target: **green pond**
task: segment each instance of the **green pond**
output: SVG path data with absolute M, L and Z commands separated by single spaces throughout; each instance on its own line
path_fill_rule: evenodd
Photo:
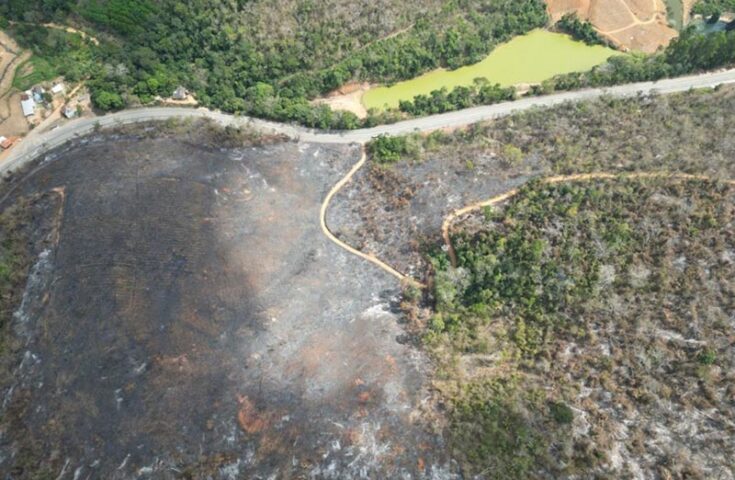
M 601 46 L 590 46 L 574 40 L 570 36 L 543 30 L 535 30 L 525 35 L 520 36 L 498 46 L 481 62 L 450 71 L 443 69 L 435 70 L 410 80 L 397 83 L 388 87 L 379 87 L 368 90 L 362 97 L 362 103 L 367 108 L 398 107 L 399 100 L 410 100 L 418 94 L 428 94 L 432 91 L 445 87 L 450 90 L 459 85 L 470 86 L 475 78 L 484 77 L 492 82 L 505 86 L 539 83 L 558 74 L 588 70 L 597 65 L 605 62 L 609 57 L 620 53 L 612 49 Z

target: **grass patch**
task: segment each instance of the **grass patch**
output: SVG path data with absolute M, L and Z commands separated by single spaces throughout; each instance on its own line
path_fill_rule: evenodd
M 25 91 L 42 82 L 49 81 L 59 76 L 59 73 L 49 60 L 45 58 L 37 56 L 32 56 L 18 67 L 16 74 L 13 80 L 13 87 L 21 91 Z
M 13 80 L 13 86 L 19 90 L 24 91 L 40 83 L 52 80 L 63 75 L 68 82 L 75 82 L 87 77 L 94 71 L 95 65 L 92 47 L 89 40 L 85 40 L 78 34 L 26 24 L 16 24 L 11 27 L 8 33 L 17 41 L 19 45 L 30 50 L 33 54 L 28 60 L 19 65 Z

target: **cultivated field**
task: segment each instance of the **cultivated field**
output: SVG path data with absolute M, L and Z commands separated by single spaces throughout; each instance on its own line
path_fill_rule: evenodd
M 553 22 L 557 20 L 567 13 L 574 12 L 581 18 L 588 20 L 594 25 L 600 34 L 625 49 L 646 52 L 650 53 L 667 44 L 677 36 L 677 31 L 668 25 L 666 5 L 662 0 L 547 0 L 548 10 Z
M 29 130 L 29 126 L 22 113 L 20 102 L 21 93 L 13 88 L 13 81 L 17 68 L 30 57 L 30 52 L 21 51 L 17 44 L 4 32 L 0 31 L 0 135 L 6 137 L 23 135 Z

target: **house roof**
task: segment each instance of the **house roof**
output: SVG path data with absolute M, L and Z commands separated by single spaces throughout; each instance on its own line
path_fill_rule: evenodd
M 5 139 L 0 143 L 0 147 L 4 149 L 10 148 L 15 142 L 17 139 L 17 137 L 11 137 L 9 138 L 1 137 Z
M 60 93 L 64 91 L 64 84 L 62 83 L 58 83 L 51 88 L 51 92 L 55 94 Z
M 24 116 L 32 116 L 35 112 L 35 102 L 31 97 L 26 94 L 21 94 L 21 105 L 23 112 Z

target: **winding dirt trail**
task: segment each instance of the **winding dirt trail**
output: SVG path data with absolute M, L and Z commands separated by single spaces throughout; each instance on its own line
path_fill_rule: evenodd
M 326 221 L 326 214 L 332 199 L 352 178 L 367 161 L 367 155 L 363 144 L 361 158 L 351 169 L 329 192 L 322 203 L 320 211 L 320 225 L 324 235 L 341 248 L 372 263 L 398 279 L 403 283 L 422 289 L 427 288 L 427 285 L 410 276 L 399 271 L 384 261 L 372 254 L 363 252 L 353 247 L 336 237 L 329 227 Z M 543 184 L 555 184 L 567 182 L 575 182 L 604 179 L 659 178 L 669 178 L 677 180 L 708 180 L 712 178 L 702 175 L 683 174 L 667 172 L 648 172 L 618 173 L 601 172 L 593 173 L 551 176 L 541 180 Z M 450 233 L 451 227 L 457 218 L 485 207 L 500 204 L 514 197 L 520 192 L 520 188 L 515 188 L 486 200 L 476 202 L 454 211 L 447 216 L 443 222 L 441 232 L 452 266 L 457 267 L 456 253 L 451 242 Z M 735 185 L 735 180 L 727 180 L 726 184 Z
M 326 219 L 327 210 L 332 199 L 352 178 L 368 160 L 364 143 L 362 146 L 361 158 L 339 182 L 332 187 L 322 203 L 320 210 L 320 224 L 323 234 L 341 248 L 351 253 L 372 263 L 397 278 L 402 282 L 407 283 L 420 288 L 425 288 L 425 285 L 411 277 L 400 272 L 385 262 L 381 260 L 372 254 L 363 252 L 347 244 L 335 236 L 328 226 Z
M 208 118 L 221 125 L 252 128 L 258 131 L 283 135 L 299 141 L 332 144 L 358 143 L 363 146 L 363 153 L 360 159 L 343 178 L 330 190 L 321 206 L 320 223 L 322 231 L 333 243 L 353 254 L 374 264 L 401 281 L 420 287 L 425 287 L 419 281 L 400 272 L 374 255 L 362 252 L 340 240 L 329 230 L 326 220 L 326 214 L 331 200 L 366 162 L 364 147 L 365 143 L 382 134 L 398 135 L 416 132 L 429 132 L 445 128 L 456 128 L 533 108 L 548 107 L 565 103 L 594 99 L 604 95 L 627 97 L 656 92 L 662 94 L 735 83 L 735 69 L 663 80 L 656 82 L 644 82 L 613 87 L 582 90 L 528 98 L 413 119 L 388 125 L 349 131 L 326 132 L 244 116 L 236 116 L 201 108 L 156 107 L 127 110 L 99 117 L 75 119 L 53 130 L 34 129 L 19 145 L 0 155 L 0 175 L 5 175 L 18 169 L 44 153 L 82 135 L 92 132 L 99 128 L 176 118 Z M 465 212 L 509 198 L 518 192 L 510 191 L 499 197 L 460 209 Z M 563 181 L 584 178 L 578 175 L 565 177 L 553 177 L 546 181 Z M 457 216 L 456 211 L 446 223 L 447 236 L 451 220 Z M 593 175 L 603 178 L 612 174 L 586 174 L 589 179 Z
M 11 21 L 8 23 L 13 24 L 30 25 L 39 26 L 51 29 L 59 30 L 80 35 L 83 39 L 89 39 L 93 43 L 98 46 L 100 44 L 99 40 L 95 37 L 73 27 L 54 23 L 41 23 L 27 22 Z
M 605 179 L 665 178 L 669 178 L 677 180 L 711 180 L 709 176 L 664 172 L 641 172 L 616 174 L 607 172 L 565 175 L 548 177 L 540 181 L 545 185 L 572 182 Z M 442 225 L 442 235 L 452 266 L 457 267 L 456 253 L 451 243 L 450 230 L 453 223 L 457 218 L 485 207 L 497 205 L 510 199 L 520 193 L 520 188 L 516 188 L 486 200 L 468 205 L 449 214 L 445 219 Z M 735 185 L 735 180 L 726 180 L 725 184 Z

